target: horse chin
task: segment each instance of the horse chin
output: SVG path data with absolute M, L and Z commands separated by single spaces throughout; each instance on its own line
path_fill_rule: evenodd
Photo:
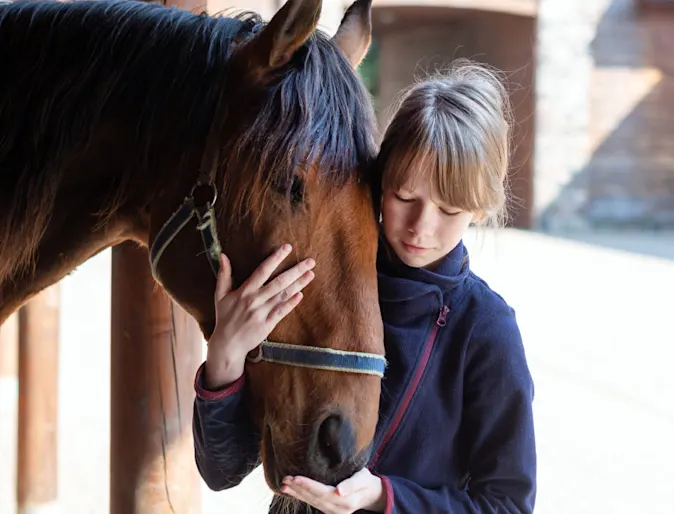
M 301 475 L 325 484 L 335 486 L 366 466 L 370 458 L 372 449 L 372 445 L 368 446 L 352 459 L 344 463 L 337 469 L 332 470 L 319 476 L 306 471 L 301 471 L 291 467 L 285 468 L 283 464 L 289 464 L 279 462 L 275 449 L 270 426 L 266 423 L 262 439 L 263 457 L 262 462 L 266 481 L 268 485 L 275 493 L 279 493 L 282 486 L 283 477 L 288 476 Z
M 372 446 L 370 445 L 349 461 L 343 465 L 334 473 L 332 475 L 326 483 L 335 486 L 350 477 L 355 473 L 366 467 L 371 455 L 371 450 Z

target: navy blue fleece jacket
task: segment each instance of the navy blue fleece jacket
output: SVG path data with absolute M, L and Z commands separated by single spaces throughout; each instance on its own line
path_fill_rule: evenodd
M 382 242 L 378 260 L 380 304 L 384 322 L 388 367 L 382 385 L 379 420 L 369 469 L 382 478 L 387 496 L 386 513 L 403 514 L 532 513 L 536 491 L 536 456 L 532 407 L 533 385 L 514 311 L 482 280 L 470 271 L 467 251 L 461 242 L 433 271 L 405 267 Z M 240 379 L 222 391 L 212 392 L 203 390 L 200 370 L 195 381 L 194 430 L 196 462 L 202 476 L 211 489 L 223 489 L 237 485 L 259 462 L 259 436 L 251 426 L 245 405 L 245 378 Z

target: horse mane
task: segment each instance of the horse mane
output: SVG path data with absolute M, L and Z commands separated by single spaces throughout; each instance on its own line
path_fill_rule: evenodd
M 247 12 L 231 17 L 209 16 L 132 0 L 85 0 L 73 2 L 19 0 L 9 4 L 0 4 L 0 66 L 5 77 L 0 86 L 0 283 L 11 274 L 28 269 L 44 233 L 65 168 L 72 159 L 86 150 L 98 129 L 113 116 L 135 121 L 134 140 L 143 169 L 156 174 L 152 164 L 161 156 L 162 148 L 204 147 L 215 115 L 224 120 L 226 112 L 214 112 L 225 87 L 228 61 L 236 44 L 250 37 L 264 25 L 256 14 Z M 296 164 L 303 159 L 318 163 L 330 178 L 342 182 L 374 158 L 374 113 L 364 88 L 331 40 L 317 30 L 280 77 L 270 86 L 258 116 L 232 145 L 235 152 L 257 163 L 243 190 L 225 186 L 237 201 L 263 202 L 271 183 L 291 185 Z M 127 174 L 119 177 L 107 204 L 99 214 L 103 217 L 113 216 L 130 185 L 132 165 Z

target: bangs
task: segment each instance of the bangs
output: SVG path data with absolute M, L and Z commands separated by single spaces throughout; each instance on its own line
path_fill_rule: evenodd
M 414 190 L 421 181 L 428 181 L 432 194 L 448 205 L 465 211 L 478 212 L 496 203 L 488 185 L 483 181 L 485 162 L 484 152 L 465 128 L 455 119 L 444 120 L 443 130 L 437 125 L 424 133 L 419 133 L 410 126 L 409 134 L 403 134 L 397 144 L 392 145 L 386 158 L 386 171 L 383 175 L 383 188 L 391 190 L 398 190 L 405 186 Z M 454 127 L 448 127 L 447 122 L 451 123 Z

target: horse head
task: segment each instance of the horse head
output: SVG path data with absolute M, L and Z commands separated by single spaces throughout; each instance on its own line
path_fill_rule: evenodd
M 207 339 L 214 328 L 213 290 L 215 280 L 209 260 L 214 261 L 221 248 L 232 262 L 234 284 L 240 284 L 262 260 L 283 243 L 292 243 L 294 251 L 278 272 L 309 256 L 316 260 L 315 279 L 305 291 L 303 301 L 270 335 L 277 358 L 265 358 L 265 347 L 260 349 L 261 360 L 247 364 L 246 378 L 253 401 L 251 411 L 262 438 L 261 454 L 268 484 L 277 491 L 284 474 L 304 474 L 326 483 L 336 483 L 367 464 L 378 417 L 381 370 L 384 352 L 382 323 L 378 303 L 376 270 L 378 182 L 370 166 L 376 150 L 372 104 L 355 71 L 367 51 L 371 38 L 370 1 L 357 0 L 347 11 L 335 36 L 330 38 L 316 28 L 321 9 L 321 0 L 289 0 L 266 25 L 256 21 L 232 52 L 211 132 L 200 162 L 203 178 L 191 197 L 187 195 L 190 185 L 178 180 L 164 199 L 188 197 L 202 232 L 179 229 L 166 236 L 166 206 L 158 207 L 152 214 L 150 238 L 157 281 L 197 319 Z

